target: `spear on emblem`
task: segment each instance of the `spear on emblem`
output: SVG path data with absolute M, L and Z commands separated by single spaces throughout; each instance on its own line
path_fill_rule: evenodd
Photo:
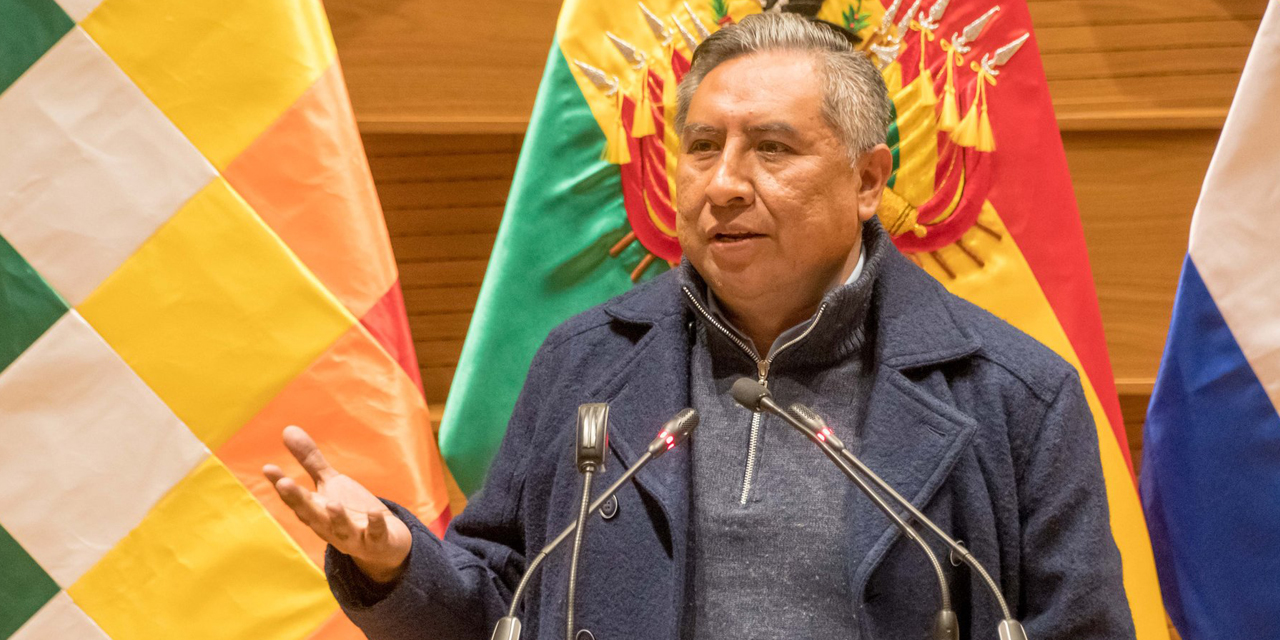
M 999 67 L 1007 63 L 1025 43 L 1031 34 L 1028 32 L 991 53 L 984 54 L 980 62 L 971 63 L 971 68 L 977 72 L 975 97 L 966 115 L 956 126 L 950 137 L 958 144 L 987 152 L 995 150 L 995 141 L 988 113 L 987 85 L 996 86 L 996 77 L 1000 72 Z
M 646 23 L 659 41 L 660 40 L 663 48 L 672 44 L 672 35 L 665 27 L 661 19 L 655 14 L 642 2 L 636 2 L 644 17 Z
M 998 5 L 993 7 L 969 24 L 959 34 L 953 33 L 950 41 L 944 40 L 940 42 L 940 47 L 948 54 L 945 61 L 946 79 L 938 128 L 943 131 L 953 131 L 960 121 L 954 75 L 955 67 L 963 64 L 963 55 L 971 50 L 969 44 L 977 39 L 987 24 L 1000 9 Z
M 687 1 L 682 2 L 682 3 L 699 36 L 699 42 L 706 39 L 710 34 L 710 32 L 698 17 Z

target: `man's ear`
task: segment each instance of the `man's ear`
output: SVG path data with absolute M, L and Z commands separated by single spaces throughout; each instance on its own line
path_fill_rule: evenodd
M 858 172 L 861 180 L 858 196 L 858 214 L 861 221 L 866 222 L 874 216 L 879 206 L 882 194 L 892 173 L 892 154 L 886 144 L 879 144 L 861 155 L 855 164 L 855 168 Z

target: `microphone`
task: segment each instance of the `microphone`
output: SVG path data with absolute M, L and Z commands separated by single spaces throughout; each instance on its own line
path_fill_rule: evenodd
M 699 423 L 699 415 L 691 407 L 679 412 L 665 423 L 656 438 L 650 442 L 643 455 L 597 498 L 588 507 L 588 515 L 596 512 L 645 466 L 685 440 Z M 579 528 L 579 524 L 575 521 L 568 526 L 538 553 L 529 564 L 515 592 L 507 616 L 499 619 L 490 640 L 520 640 L 521 624 L 516 614 L 528 583 L 547 556 Z
M 852 453 L 847 450 L 839 440 L 834 438 L 824 420 L 813 410 L 799 403 L 795 403 L 790 406 L 791 412 L 819 432 L 829 434 L 828 440 L 843 458 L 898 504 L 907 510 L 911 517 L 919 522 L 951 549 L 951 551 L 978 573 L 999 604 L 1004 618 L 998 627 L 998 637 L 1002 640 L 1028 640 L 1025 631 L 1019 622 L 1013 618 L 1005 600 L 998 587 L 985 569 L 967 549 L 947 534 Z
M 837 452 L 843 449 L 843 444 L 828 427 L 818 430 L 799 420 L 781 408 L 773 399 L 771 394 L 765 386 L 754 379 L 742 377 L 732 385 L 731 394 L 735 401 L 754 412 L 766 411 L 776 415 L 817 444 L 823 452 L 892 522 L 905 536 L 917 544 L 929 559 L 939 583 L 940 595 L 940 610 L 935 618 L 932 640 L 958 640 L 959 633 L 957 617 L 951 606 L 951 598 L 945 575 L 936 556 L 918 532 L 904 521 L 897 513 Z
M 607 427 L 609 407 L 607 403 L 587 403 L 579 406 L 576 433 L 576 459 L 578 470 L 583 476 L 581 500 L 571 555 L 566 610 L 566 640 L 575 640 L 575 611 L 577 572 L 582 540 L 585 534 L 592 481 L 595 472 L 603 471 L 608 442 Z

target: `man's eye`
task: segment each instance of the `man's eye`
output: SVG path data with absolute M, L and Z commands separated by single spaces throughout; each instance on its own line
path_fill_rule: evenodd
M 696 140 L 691 142 L 688 148 L 688 152 L 693 153 L 698 153 L 711 151 L 715 150 L 715 146 L 713 142 L 709 140 Z
M 757 146 L 758 151 L 771 155 L 775 155 L 787 152 L 790 149 L 785 145 L 781 143 L 773 141 L 762 141 Z

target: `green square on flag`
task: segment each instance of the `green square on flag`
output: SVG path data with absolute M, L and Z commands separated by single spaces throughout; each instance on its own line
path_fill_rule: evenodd
M 44 605 L 50 599 L 58 593 L 59 587 L 4 529 L 0 526 L 0 638 L 8 638 Z
M 74 26 L 74 22 L 54 0 L 4 0 L 0 5 L 0 94 Z
M 4 238 L 0 237 L 0 372 L 10 364 L 66 312 L 67 306 L 62 300 Z

